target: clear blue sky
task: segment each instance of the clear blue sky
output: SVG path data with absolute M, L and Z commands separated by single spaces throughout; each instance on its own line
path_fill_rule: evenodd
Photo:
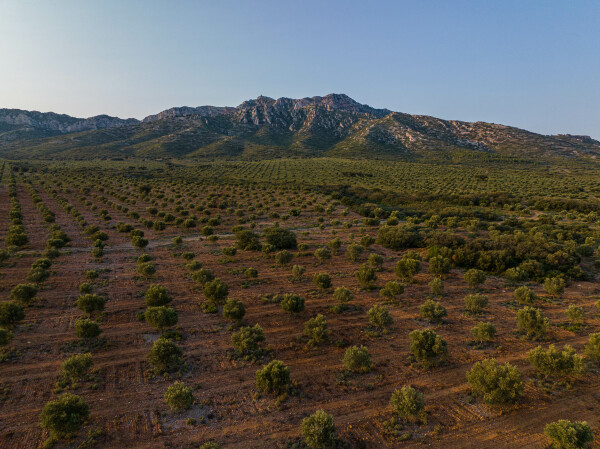
M 173 106 L 234 105 L 258 95 L 300 97 L 344 92 L 360 102 L 404 112 L 471 121 L 479 120 L 513 125 L 543 133 L 576 132 L 600 138 L 600 2 L 596 0 L 490 0 L 330 1 L 326 0 L 166 1 L 0 0 L 0 107 L 53 111 L 79 116 L 105 114 L 139 118 Z

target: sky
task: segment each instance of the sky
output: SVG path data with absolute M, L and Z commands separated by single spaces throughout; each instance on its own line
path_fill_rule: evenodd
M 234 106 L 259 95 L 297 98 L 343 92 L 361 103 L 407 113 L 430 115 L 446 119 L 503 123 L 545 134 L 567 133 L 586 134 L 600 140 L 600 2 L 596 0 L 419 0 L 362 1 L 346 0 L 197 0 L 150 0 L 54 1 L 0 0 L 0 107 L 64 113 L 82 118 L 100 114 L 140 118 L 174 106 Z

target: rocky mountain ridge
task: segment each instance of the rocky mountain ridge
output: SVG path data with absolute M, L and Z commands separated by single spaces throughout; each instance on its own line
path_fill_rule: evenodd
M 570 134 L 547 136 L 508 126 L 482 122 L 464 122 L 378 109 L 357 102 L 343 93 L 296 99 L 283 97 L 278 99 L 263 96 L 245 101 L 236 107 L 174 107 L 146 117 L 142 120 L 117 118 L 104 115 L 83 119 L 60 114 L 0 108 L 0 157 L 28 157 L 73 158 L 138 156 L 149 157 L 241 158 L 300 156 L 374 157 L 404 159 L 434 158 L 448 160 L 461 156 L 495 155 L 514 158 L 559 157 L 585 157 L 596 158 L 600 156 L 600 143 L 590 137 Z

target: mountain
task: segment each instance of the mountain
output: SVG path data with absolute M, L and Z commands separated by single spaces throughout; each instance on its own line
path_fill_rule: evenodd
M 147 117 L 142 120 L 117 118 L 103 115 L 85 119 L 56 114 L 7 109 L 0 109 L 0 157 L 17 158 L 33 158 L 74 159 L 128 157 L 247 158 L 263 158 L 297 156 L 375 157 L 408 160 L 447 160 L 507 157 L 531 160 L 548 157 L 596 159 L 600 154 L 600 142 L 585 136 L 567 134 L 547 136 L 512 127 L 482 122 L 465 122 L 394 112 L 361 104 L 342 93 L 300 99 L 259 97 L 245 102 L 236 107 L 175 107 Z

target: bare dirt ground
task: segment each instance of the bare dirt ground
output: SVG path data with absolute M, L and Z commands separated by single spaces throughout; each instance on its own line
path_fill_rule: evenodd
M 127 236 L 109 226 L 119 221 L 140 225 L 116 209 L 110 209 L 111 220 L 107 222 L 72 194 L 60 193 L 80 211 L 89 224 L 98 225 L 109 237 L 102 263 L 90 256 L 92 242 L 50 194 L 36 185 L 43 200 L 72 241 L 52 267 L 52 272 L 14 336 L 12 358 L 0 364 L 0 448 L 38 449 L 46 437 L 38 422 L 43 405 L 54 397 L 60 362 L 78 350 L 73 321 L 82 315 L 74 304 L 87 269 L 100 270 L 96 291 L 109 298 L 101 320 L 103 345 L 93 351 L 97 382 L 83 382 L 74 391 L 89 403 L 92 415 L 84 430 L 102 429 L 104 434 L 92 448 L 162 448 L 197 447 L 205 441 L 217 441 L 225 448 L 279 448 L 298 438 L 301 420 L 321 408 L 334 416 L 339 435 L 353 448 L 431 447 L 436 448 L 545 448 L 549 442 L 543 434 L 544 424 L 559 419 L 586 420 L 597 429 L 600 406 L 600 377 L 596 369 L 574 383 L 570 390 L 562 386 L 549 390 L 537 385 L 525 354 L 539 343 L 523 340 L 516 332 L 516 308 L 512 303 L 512 291 L 501 278 L 489 277 L 482 289 L 491 299 L 484 315 L 475 318 L 464 314 L 464 296 L 470 292 L 459 270 L 453 270 L 444 281 L 446 295 L 440 300 L 449 312 L 445 323 L 435 326 L 420 318 L 419 307 L 429 295 L 427 266 L 406 289 L 398 304 L 389 306 L 395 320 L 388 333 L 376 338 L 368 332 L 367 309 L 381 301 L 377 290 L 361 292 L 354 274 L 360 263 L 346 261 L 344 252 L 351 230 L 335 227 L 344 245 L 333 259 L 319 266 L 313 255 L 297 255 L 289 266 L 280 267 L 259 252 L 239 251 L 235 257 L 225 258 L 217 250 L 235 243 L 229 231 L 234 218 L 229 218 L 216 230 L 223 235 L 215 244 L 199 238 L 199 228 L 187 230 L 145 231 L 158 273 L 148 280 L 135 273 L 137 251 Z M 196 259 L 230 285 L 230 297 L 243 301 L 246 307 L 245 325 L 261 324 L 265 332 L 266 343 L 289 367 L 300 392 L 277 405 L 275 397 L 256 395 L 255 371 L 263 365 L 229 359 L 231 328 L 219 314 L 204 314 L 198 305 L 205 299 L 178 255 L 183 251 L 194 251 Z M 172 413 L 164 403 L 163 394 L 173 380 L 151 375 L 146 357 L 157 334 L 147 323 L 138 321 L 137 313 L 144 310 L 143 292 L 152 283 L 160 283 L 169 289 L 180 318 L 176 328 L 184 335 L 179 344 L 190 367 L 180 380 L 194 387 L 198 402 L 191 411 Z M 595 282 L 579 282 L 571 285 L 561 299 L 538 303 L 554 325 L 545 343 L 570 344 L 580 353 L 589 335 L 600 327 L 595 306 L 600 290 Z M 515 406 L 493 407 L 470 397 L 464 375 L 472 364 L 489 356 L 518 365 L 528 378 L 524 398 Z M 24 281 L 30 266 L 44 248 L 48 229 L 26 190 L 19 184 L 18 195 L 30 244 L 0 270 L 0 295 L 4 300 L 13 286 Z M 388 402 L 394 389 L 410 384 L 425 394 L 429 420 L 426 424 L 406 424 L 404 431 L 412 434 L 406 442 L 386 431 L 384 422 L 393 416 Z M 427 371 L 409 363 L 409 332 L 422 328 L 434 328 L 447 342 L 451 357 L 445 365 Z M 367 345 L 375 366 L 371 373 L 352 376 L 345 385 L 338 382 L 345 347 L 357 344 Z M 339 314 L 331 313 L 332 292 L 320 293 L 310 279 L 317 272 L 328 272 L 333 278 L 333 287 L 346 286 L 354 292 L 353 309 Z M 308 350 L 300 339 L 305 321 L 319 313 L 326 315 L 332 343 Z M 262 304 L 258 296 L 271 293 L 296 293 L 306 297 L 306 310 L 292 317 L 275 304 Z M 491 321 L 499 331 L 493 344 L 479 350 L 471 344 L 470 329 L 479 321 Z M 563 310 L 571 303 L 584 307 L 586 314 L 585 329 L 576 334 L 557 326 L 567 320 Z M 373 244 L 369 251 L 385 256 L 384 270 L 378 273 L 377 286 L 395 278 L 393 268 L 400 254 Z M 307 253 L 333 238 L 330 227 L 297 233 L 299 242 L 309 244 Z M 0 188 L 0 237 L 9 225 L 6 188 Z M 281 225 L 290 228 L 305 228 L 317 217 L 308 212 Z M 307 267 L 303 281 L 291 282 L 291 264 Z M 247 287 L 243 268 L 256 267 L 259 282 Z M 86 432 L 80 431 L 80 438 L 54 447 L 77 447 Z M 171 244 L 173 235 L 187 236 L 181 248 Z M 205 420 L 194 425 L 184 423 L 190 417 Z M 333 217 L 346 221 L 360 217 L 352 215 Z M 91 194 L 88 198 L 100 208 L 105 207 Z M 135 206 L 142 214 L 147 204 L 139 203 Z M 273 220 L 263 219 L 258 223 L 260 228 Z

